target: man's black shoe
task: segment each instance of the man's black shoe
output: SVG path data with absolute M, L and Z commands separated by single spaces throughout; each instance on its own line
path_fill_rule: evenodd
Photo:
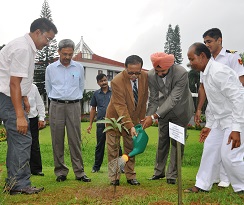
M 164 175 L 157 175 L 159 176 L 154 175 L 150 178 L 148 179 L 151 180 L 158 180 L 165 177 Z
M 90 172 L 95 173 L 100 171 L 98 170 L 92 169 L 92 171 Z
M 85 182 L 91 182 L 91 179 L 89 178 L 85 175 L 81 177 L 76 177 L 76 181 L 77 180 Z
M 167 183 L 170 184 L 176 184 L 176 179 L 167 179 Z
M 119 180 L 113 180 L 115 181 L 111 181 L 110 184 L 111 185 L 115 186 L 119 186 L 120 184 Z
M 57 177 L 56 180 L 58 182 L 64 181 L 68 178 L 65 177 L 67 176 L 61 175 Z
M 44 173 L 42 172 L 33 172 L 32 175 L 40 176 L 44 176 Z
M 44 190 L 44 187 L 39 188 L 33 187 L 27 187 L 29 188 L 25 188 L 18 190 L 12 190 L 8 191 L 10 192 L 10 195 L 25 194 L 29 195 L 32 194 L 37 194 L 43 190 Z
M 127 184 L 128 183 L 132 185 L 140 185 L 140 183 L 135 179 L 129 179 L 131 180 L 127 180 Z

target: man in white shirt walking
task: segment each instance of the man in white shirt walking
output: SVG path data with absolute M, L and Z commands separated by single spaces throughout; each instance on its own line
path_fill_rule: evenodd
M 203 34 L 203 36 L 205 45 L 207 46 L 210 51 L 212 60 L 222 63 L 228 66 L 234 70 L 238 74 L 240 82 L 244 85 L 244 69 L 240 56 L 234 51 L 227 50 L 222 47 L 222 35 L 221 31 L 217 28 L 213 28 L 208 30 Z M 206 96 L 204 88 L 202 81 L 202 72 L 200 72 L 200 84 L 198 94 L 198 105 L 196 111 L 195 117 L 194 119 L 196 124 L 199 125 L 200 121 L 201 110 L 206 99 Z M 218 185 L 220 187 L 228 187 L 230 183 L 228 177 L 222 164 L 223 163 L 220 163 L 220 167 L 216 167 L 216 169 L 220 170 L 220 173 L 216 178 L 215 182 L 221 181 Z M 214 140 L 218 139 L 219 135 L 218 131 L 216 128 L 212 128 L 214 129 L 211 129 L 211 139 L 207 139 L 215 141 Z M 208 121 L 210 116 L 207 116 L 208 111 L 208 107 L 207 106 L 206 113 L 206 120 Z
M 221 159 L 235 193 L 244 194 L 244 163 L 243 159 L 244 155 L 244 142 L 243 144 L 244 137 L 243 133 L 244 121 L 244 109 L 243 105 L 244 103 L 243 88 L 235 71 L 234 71 L 227 66 L 219 63 L 210 59 L 211 58 L 211 54 L 208 48 L 203 43 L 195 43 L 188 49 L 188 58 L 193 69 L 203 72 L 203 83 L 208 101 L 209 108 L 209 112 L 208 114 L 210 117 L 206 124 L 206 128 L 217 128 L 219 137 L 217 140 L 207 142 L 209 143 L 204 145 L 203 155 L 205 155 L 205 159 L 201 161 L 198 173 L 204 173 L 201 178 L 196 177 L 196 185 L 184 191 L 196 193 L 200 191 L 208 191 L 211 189 L 218 172 L 216 168 L 221 161 Z M 201 133 L 201 140 L 203 140 L 207 137 L 208 133 L 203 129 Z M 208 169 L 204 168 L 207 162 L 208 164 Z

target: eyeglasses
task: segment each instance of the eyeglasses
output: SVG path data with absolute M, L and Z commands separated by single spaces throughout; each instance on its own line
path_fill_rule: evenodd
M 140 72 L 128 72 L 127 70 L 128 75 L 140 75 L 142 73 Z
M 59 52 L 65 57 L 71 57 L 69 58 L 73 57 L 73 53 L 67 54 L 69 53 L 65 53 Z
M 46 39 L 48 43 L 52 40 L 53 39 L 51 39 L 47 37 L 46 38 L 46 34 L 45 36 L 43 32 L 43 35 Z

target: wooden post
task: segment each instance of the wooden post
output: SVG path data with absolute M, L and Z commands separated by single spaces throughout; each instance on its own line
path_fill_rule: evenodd
M 178 180 L 178 205 L 182 205 L 182 178 L 181 167 L 182 163 L 181 156 L 181 143 L 177 141 L 177 164 Z

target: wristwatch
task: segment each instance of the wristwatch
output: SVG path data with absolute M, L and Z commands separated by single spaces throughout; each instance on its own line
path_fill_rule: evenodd
M 153 122 L 153 124 L 156 120 L 154 117 L 154 115 L 151 115 L 151 118 Z

